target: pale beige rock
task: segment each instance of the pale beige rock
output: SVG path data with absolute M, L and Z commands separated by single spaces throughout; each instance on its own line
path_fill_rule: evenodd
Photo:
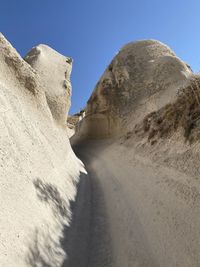
M 146 41 L 127 45 L 122 49 L 104 73 L 90 99 L 86 109 L 86 116 L 77 127 L 78 133 L 72 138 L 73 142 L 81 141 L 76 147 L 77 152 L 85 163 L 89 171 L 93 198 L 92 213 L 91 235 L 92 245 L 89 246 L 88 267 L 101 266 L 103 262 L 105 266 L 125 267 L 132 266 L 155 267 L 159 266 L 166 267 L 196 267 L 200 266 L 199 242 L 200 234 L 200 186 L 199 181 L 200 167 L 199 162 L 200 156 L 199 135 L 200 137 L 199 117 L 200 76 L 192 74 L 191 70 L 185 63 L 178 59 L 168 47 L 156 41 Z M 187 119 L 182 121 L 193 136 L 193 143 L 189 143 L 184 137 L 183 129 L 175 127 L 178 120 Z M 151 114 L 154 119 L 147 117 L 147 125 L 152 126 L 153 142 L 148 141 L 148 130 L 144 123 L 144 117 L 152 111 L 156 111 Z M 166 136 L 154 133 L 160 131 L 168 132 L 170 123 L 173 130 Z M 142 133 L 133 126 L 142 120 Z M 92 140 L 104 137 L 111 137 L 110 139 Z M 179 97 L 175 98 L 179 89 Z M 180 114 L 184 114 L 185 118 L 181 118 Z M 90 139 L 84 141 L 80 138 Z M 166 117 L 167 122 L 163 123 Z M 162 113 L 163 109 L 167 111 Z
M 70 76 L 72 68 L 72 59 L 68 57 L 65 57 L 46 45 L 40 45 L 35 47 L 26 55 L 25 59 L 37 72 L 42 80 L 45 87 L 45 92 L 47 99 L 48 104 L 55 120 L 60 124 L 65 125 L 67 117 L 67 114 L 69 110 L 71 102 L 70 100 L 71 96 L 71 89 Z
M 134 121 L 134 123 L 149 112 L 161 107 L 172 100 L 175 97 L 179 87 L 186 82 L 191 73 L 191 69 L 182 61 L 178 58 L 170 48 L 160 42 L 153 40 L 148 40 L 131 43 L 122 48 L 110 64 L 98 82 L 88 102 L 86 109 L 86 116 L 78 129 L 78 135 L 82 137 L 97 138 L 108 137 L 120 134 L 125 127 Z
M 77 159 L 70 146 L 66 129 L 57 125 L 51 113 L 54 113 L 53 106 L 48 106 L 45 94 L 48 90 L 42 82 L 46 83 L 40 74 L 21 58 L 17 52 L 1 34 L 0 39 L 0 266 L 13 267 L 43 266 L 56 267 L 61 267 L 67 252 L 63 250 L 61 243 L 64 227 L 70 224 L 71 217 L 70 202 L 76 198 L 76 184 L 79 179 L 80 170 L 84 171 L 83 164 Z M 45 66 L 47 60 L 43 54 L 40 60 L 40 66 Z M 50 62 L 55 59 L 53 51 L 47 55 Z M 54 62 L 55 69 L 60 70 L 60 60 Z M 59 91 L 59 87 L 55 87 L 53 92 Z M 65 71 L 62 64 L 63 76 Z M 60 93 L 63 93 L 60 86 Z

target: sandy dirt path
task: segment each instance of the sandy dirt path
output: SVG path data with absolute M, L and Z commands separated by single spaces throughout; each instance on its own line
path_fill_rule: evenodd
M 106 267 L 110 266 L 117 267 L 151 267 L 200 266 L 200 257 L 199 252 L 200 238 L 200 212 L 199 201 L 193 202 L 195 197 L 191 190 L 194 190 L 195 184 L 191 186 L 188 184 L 187 177 L 179 173 L 154 164 L 143 158 L 141 158 L 124 148 L 113 145 L 105 144 L 101 142 L 95 143 L 91 142 L 75 148 L 77 154 L 85 164 L 89 175 L 89 181 L 88 185 L 90 189 L 86 189 L 85 194 L 91 193 L 90 206 L 89 235 L 87 243 L 88 249 L 87 258 L 76 266 L 91 267 Z

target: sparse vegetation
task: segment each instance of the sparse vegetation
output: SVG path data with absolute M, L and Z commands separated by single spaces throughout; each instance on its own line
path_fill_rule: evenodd
M 148 133 L 148 140 L 152 142 L 152 140 L 160 137 L 164 137 L 168 136 L 178 129 L 183 129 L 183 133 L 186 141 L 193 142 L 200 138 L 200 75 L 195 75 L 191 80 L 190 84 L 186 87 L 181 89 L 175 102 L 168 104 L 158 111 L 148 114 L 143 121 L 142 128 L 143 132 Z M 138 126 L 137 124 L 135 132 L 137 132 Z

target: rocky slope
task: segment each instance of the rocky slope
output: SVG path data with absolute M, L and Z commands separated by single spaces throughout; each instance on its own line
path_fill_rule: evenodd
M 71 86 L 69 80 L 71 68 L 71 60 L 60 55 L 47 46 L 42 45 L 32 50 L 26 58 L 32 64 L 34 68 L 24 61 L 1 33 L 0 38 L 0 130 L 0 246 L 0 266 L 14 267 L 43 266 L 56 267 L 61 266 L 68 253 L 63 247 L 61 242 L 64 238 L 64 228 L 70 225 L 71 217 L 70 202 L 75 200 L 76 192 L 76 185 L 79 180 L 80 171 L 84 171 L 83 164 L 76 157 L 71 148 L 64 125 L 66 118 L 66 112 L 69 108 Z
M 17 267 L 101 267 L 156 266 L 169 267 L 199 267 L 200 259 L 198 248 L 199 238 L 200 187 L 198 182 L 200 170 L 199 164 L 200 154 L 199 136 L 200 128 L 200 76 L 193 74 L 189 66 L 178 58 L 170 48 L 158 41 L 150 40 L 131 43 L 122 48 L 107 68 L 97 84 L 84 110 L 67 119 L 67 115 L 70 105 L 71 86 L 70 79 L 72 60 L 61 55 L 46 45 L 40 45 L 32 49 L 23 60 L 7 40 L 0 34 L 0 132 L 0 266 Z M 75 134 L 71 139 L 77 154 L 84 160 L 89 175 L 81 174 L 86 172 L 83 164 L 72 151 L 68 137 L 73 133 L 76 124 Z M 76 196 L 78 183 L 78 196 L 75 204 L 71 205 Z
M 39 45 L 39 46 L 32 48 L 30 52 L 26 55 L 25 60 L 27 62 L 36 70 L 45 86 L 44 87 L 46 97 L 48 105 L 55 120 L 60 124 L 66 125 L 67 115 L 69 110 L 71 101 L 71 88 L 70 77 L 72 66 L 72 59 L 61 55 L 57 52 L 51 48 L 45 45 Z
M 146 156 L 154 162 L 155 160 L 159 164 L 185 172 L 196 179 L 200 174 L 199 161 L 200 155 L 199 151 L 200 127 L 200 74 L 194 74 L 189 66 L 177 57 L 170 48 L 158 41 L 152 40 L 135 42 L 130 43 L 124 46 L 115 57 L 105 71 L 97 84 L 88 102 L 85 110 L 86 114 L 82 121 L 78 123 L 76 133 L 71 139 L 74 144 L 82 141 L 80 140 L 102 139 L 111 138 L 115 143 L 122 144 L 128 149 L 133 150 L 142 156 Z
M 76 135 L 71 139 L 75 146 L 77 152 L 85 163 L 88 171 L 93 192 L 92 197 L 92 226 L 90 240 L 90 250 L 87 267 L 105 266 L 126 267 L 130 266 L 151 267 L 159 266 L 166 267 L 199 267 L 200 259 L 198 248 L 200 233 L 199 223 L 200 203 L 200 187 L 199 180 L 200 168 L 199 164 L 200 156 L 200 76 L 192 73 L 190 67 L 179 59 L 175 55 L 170 49 L 160 42 L 151 40 L 131 43 L 122 48 L 110 64 L 97 84 L 87 104 L 85 117 L 78 123 Z
M 133 122 L 135 123 L 144 117 L 144 115 L 161 107 L 173 100 L 176 95 L 178 90 L 183 84 L 187 82 L 188 78 L 192 73 L 190 67 L 180 60 L 169 47 L 157 41 L 151 40 L 132 42 L 122 48 L 107 68 L 97 84 L 87 104 L 86 111 L 86 116 L 80 128 L 80 134 L 82 137 L 97 138 L 113 136 L 122 134 L 122 129 L 126 131 Z

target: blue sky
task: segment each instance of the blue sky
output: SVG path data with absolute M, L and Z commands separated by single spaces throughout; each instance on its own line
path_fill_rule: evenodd
M 38 44 L 43 43 L 47 44 L 66 56 L 71 56 L 74 60 L 72 79 L 73 90 L 71 114 L 84 107 L 96 83 L 111 60 L 120 47 L 128 42 L 144 39 L 157 39 L 169 45 L 176 53 L 180 57 L 184 60 L 196 71 L 200 70 L 200 0 L 140 0 L 136 1 L 132 0 L 54 0 L 1 0 L 0 17 L 0 30 L 19 52 L 23 57 L 30 48 Z

